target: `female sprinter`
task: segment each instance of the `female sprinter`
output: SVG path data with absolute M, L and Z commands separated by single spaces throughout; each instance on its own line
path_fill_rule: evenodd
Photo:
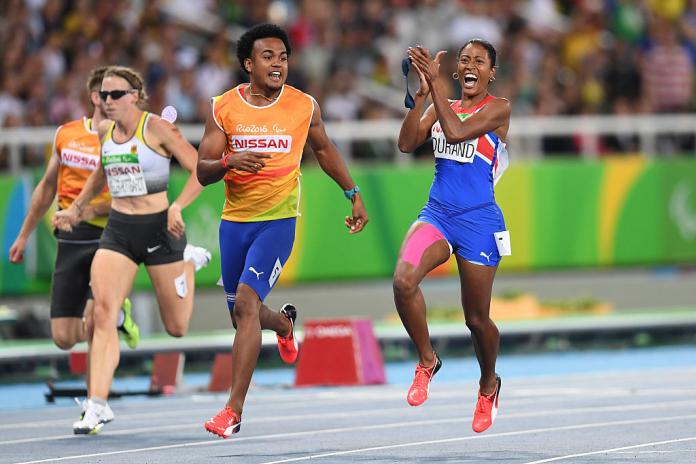
M 466 43 L 459 52 L 457 70 L 452 77 L 461 83 L 461 99 L 450 101 L 447 97 L 447 84 L 439 79 L 440 61 L 445 52 L 439 52 L 433 59 L 427 49 L 420 46 L 408 49 L 408 56 L 420 79 L 420 86 L 415 97 L 415 107 L 409 111 L 402 124 L 398 144 L 401 152 L 411 152 L 432 136 L 435 161 L 435 174 L 427 203 L 405 237 L 395 270 L 393 282 L 395 304 L 403 324 L 417 348 L 419 359 L 413 383 L 407 395 L 407 402 L 415 407 L 427 400 L 430 382 L 442 364 L 431 344 L 426 317 L 426 306 L 419 284 L 428 272 L 445 263 L 453 252 L 457 261 L 461 285 L 462 304 L 481 372 L 478 396 L 472 426 L 474 431 L 481 432 L 489 428 L 496 416 L 501 382 L 495 371 L 499 342 L 499 331 L 489 316 L 492 285 L 501 254 L 509 254 L 509 235 L 506 230 L 503 215 L 494 198 L 494 185 L 508 161 L 504 142 L 508 129 L 511 111 L 509 100 L 489 95 L 488 86 L 496 77 L 496 51 L 490 43 L 476 38 Z M 434 102 L 423 113 L 424 103 L 429 92 Z

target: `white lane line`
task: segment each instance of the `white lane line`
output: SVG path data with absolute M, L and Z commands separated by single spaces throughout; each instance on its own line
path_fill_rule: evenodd
M 428 425 L 435 423 L 460 422 L 465 419 L 451 419 L 447 420 L 412 422 L 406 423 L 402 422 L 368 426 L 358 426 L 328 429 L 322 429 L 306 431 L 235 438 L 229 441 L 225 440 L 209 440 L 158 446 L 79 455 L 67 456 L 30 461 L 18 462 L 14 464 L 36 464 L 125 454 L 172 449 L 196 446 L 214 446 L 219 444 L 263 440 L 274 440 L 280 438 L 292 438 L 300 436 L 351 432 Z M 568 426 L 543 428 L 493 434 L 469 436 L 438 440 L 366 448 L 308 456 L 286 460 L 268 462 L 262 464 L 274 464 L 307 460 L 337 455 L 352 454 L 368 451 L 416 446 L 470 440 L 551 432 L 601 427 L 650 423 L 689 419 L 696 419 L 696 414 L 665 417 L 663 416 L 651 418 L 583 424 Z
M 588 428 L 613 426 L 618 425 L 629 425 L 656 422 L 663 422 L 671 420 L 680 420 L 688 418 L 696 418 L 696 415 L 684 416 L 662 417 L 633 420 L 606 422 L 547 428 L 543 428 L 512 432 L 507 432 L 495 434 L 470 436 L 437 440 L 405 443 L 333 452 L 274 461 L 265 462 L 259 464 L 277 464 L 304 461 L 336 456 L 362 453 L 366 452 L 409 447 L 440 444 L 479 439 L 523 435 L 541 433 L 583 429 Z M 696 439 L 696 436 L 691 438 L 678 440 L 679 441 L 691 440 Z M 550 461 L 544 460 L 528 464 L 535 464 Z M 584 454 L 563 457 L 567 458 L 586 455 Z
M 696 396 L 696 389 L 660 389 L 650 390 L 642 389 L 634 390 L 630 388 L 618 389 L 603 389 L 600 394 L 596 388 L 579 389 L 575 388 L 542 388 L 533 390 L 508 388 L 505 402 L 506 406 L 521 406 L 538 403 L 539 397 L 543 397 L 545 404 L 568 401 L 568 397 L 579 397 L 596 399 L 621 397 L 634 398 L 645 395 L 651 395 L 683 397 Z M 323 395 L 312 398 L 307 396 L 301 401 L 295 401 L 295 396 L 289 406 L 300 410 L 305 409 L 307 404 L 314 408 L 325 402 L 333 406 L 339 406 L 345 402 L 355 406 L 355 398 L 369 400 L 363 406 L 368 406 L 371 399 L 379 400 L 383 405 L 384 401 L 392 399 L 400 405 L 403 401 L 403 391 L 399 390 L 399 394 L 395 397 L 391 395 L 376 398 L 372 395 L 335 398 Z M 118 422 L 122 423 L 128 420 L 144 420 L 174 417 L 193 414 L 199 417 L 201 413 L 200 402 L 189 408 L 171 409 L 157 412 L 123 413 L 117 415 Z M 0 430 L 17 430 L 23 428 L 67 427 L 73 422 L 69 417 L 65 419 L 50 419 L 42 421 L 35 421 L 7 422 L 0 424 Z M 431 401 L 436 402 L 450 398 L 462 399 L 461 389 L 449 391 L 438 390 L 436 399 L 431 397 Z M 268 403 L 264 402 L 265 397 L 259 396 L 248 402 L 247 410 L 262 405 L 267 408 Z M 451 408 L 451 406 L 431 405 L 432 409 Z M 288 404 L 288 395 L 283 398 L 283 404 Z M 166 400 L 178 403 L 182 402 L 175 398 Z M 182 401 L 190 405 L 190 398 Z M 78 409 L 73 407 L 65 410 L 72 411 Z M 476 400 L 472 395 L 471 400 Z
M 299 422 L 320 419 L 347 419 L 355 417 L 365 417 L 366 413 L 371 416 L 395 413 L 409 413 L 413 410 L 403 407 L 366 410 L 360 410 L 338 413 L 321 413 L 311 414 L 289 415 L 284 416 L 285 419 L 294 422 Z M 206 419 L 205 415 L 196 422 L 181 424 L 161 425 L 138 428 L 128 428 L 120 430 L 109 430 L 108 435 L 129 435 L 138 433 L 142 433 L 168 431 L 183 429 L 200 428 Z M 77 439 L 84 438 L 71 434 L 43 437 L 37 437 L 4 441 L 0 441 L 0 445 L 4 445 L 58 440 L 63 439 Z M 263 417 L 255 417 L 244 421 L 244 424 L 274 422 L 278 422 L 278 415 Z M 440 410 L 451 411 L 451 405 L 443 405 L 429 408 L 432 410 Z M 61 422 L 65 426 L 65 420 Z M 117 416 L 118 420 L 122 416 Z
M 193 415 L 201 417 L 201 407 L 197 404 L 195 408 L 141 413 L 125 413 L 117 415 L 118 423 L 123 423 L 128 420 L 145 420 Z M 0 430 L 5 429 L 16 430 L 22 428 L 45 428 L 50 426 L 67 427 L 73 422 L 70 418 L 39 421 L 0 424 Z M 512 398 L 505 401 L 506 406 L 522 406 L 539 403 L 539 398 Z M 361 411 L 353 411 L 354 415 L 361 415 L 367 412 L 380 411 L 408 411 L 413 409 L 400 406 L 388 409 L 369 409 Z M 294 404 L 297 410 L 307 410 L 307 404 L 312 408 L 317 409 L 319 404 L 325 404 L 317 399 L 308 403 L 301 403 L 301 407 Z M 568 401 L 567 395 L 562 397 L 552 398 L 545 397 L 544 403 L 549 404 Z M 428 410 L 434 411 L 443 409 L 452 410 L 451 404 L 428 405 Z M 325 415 L 291 415 L 285 417 L 307 418 L 324 417 Z M 339 408 L 344 402 L 340 401 L 327 401 L 328 405 Z M 397 403 L 401 405 L 405 405 L 403 397 L 400 393 Z M 440 403 L 443 398 L 439 396 L 431 401 Z M 57 439 L 66 436 L 55 436 L 53 437 L 44 437 L 44 439 Z M 635 397 L 634 392 L 628 392 L 625 397 Z M 345 402 L 355 407 L 355 402 L 351 400 Z M 256 405 L 247 406 L 247 410 L 251 411 Z M 456 395 L 460 400 L 462 395 L 460 390 Z M 369 402 L 359 406 L 369 407 Z M 211 410 L 208 414 L 212 414 L 216 411 Z M 472 395 L 471 402 L 476 399 Z M 273 415 L 273 419 L 277 420 L 277 416 Z M 286 395 L 285 403 L 289 402 Z M 673 402 L 668 405 L 679 404 Z M 7 443 L 0 441 L 0 445 Z M 270 406 L 264 403 L 264 407 Z M 258 417 L 251 420 L 256 421 Z M 616 395 L 607 395 L 613 397 Z M 384 400 L 379 402 L 383 404 Z
M 605 406 L 601 408 L 601 413 L 639 411 L 659 409 L 680 408 L 696 405 L 696 400 L 684 400 L 679 401 L 655 403 L 623 404 L 612 406 Z M 109 430 L 108 435 L 118 436 L 139 433 L 143 434 L 177 430 L 197 429 L 201 426 L 201 421 L 191 423 L 151 426 L 139 428 L 129 428 L 118 430 Z M 582 414 L 589 412 L 586 406 L 575 408 L 559 408 L 548 410 L 516 413 L 498 414 L 506 420 L 524 418 Z M 356 417 L 363 417 L 368 411 L 361 410 L 339 413 L 325 413 L 294 415 L 284 416 L 293 422 L 305 422 L 309 420 L 324 419 L 346 419 Z M 82 439 L 82 437 L 71 434 L 37 437 L 0 441 L 0 445 L 8 445 L 52 441 L 64 439 Z M 402 407 L 377 409 L 369 410 L 370 416 L 399 413 L 412 417 L 414 409 Z M 419 423 L 440 424 L 447 423 L 468 422 L 470 418 L 459 415 L 454 418 L 436 419 L 425 421 L 419 421 Z M 244 421 L 245 424 L 256 423 L 277 422 L 277 415 L 264 417 L 255 417 Z M 440 410 L 452 412 L 451 405 L 429 406 L 428 411 L 433 412 Z
M 601 454 L 616 452 L 645 447 L 684 442 L 696 440 L 696 437 L 688 437 L 684 438 L 647 443 L 646 443 L 616 448 L 600 450 L 595 451 L 562 456 L 529 462 L 525 464 L 538 464 L 558 461 L 580 457 Z

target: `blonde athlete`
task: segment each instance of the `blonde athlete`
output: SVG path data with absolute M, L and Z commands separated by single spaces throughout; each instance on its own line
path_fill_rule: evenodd
M 112 210 L 92 265 L 91 278 L 95 301 L 94 312 L 94 337 L 89 361 L 92 368 L 85 416 L 73 426 L 75 434 L 97 433 L 104 424 L 104 414 L 108 409 L 107 400 L 114 373 L 119 361 L 119 348 L 113 327 L 120 301 L 130 292 L 139 264 L 144 262 L 156 294 L 164 327 L 171 336 L 180 337 L 186 333 L 192 312 L 194 291 L 194 272 L 209 263 L 210 254 L 204 249 L 187 245 L 181 211 L 197 197 L 202 188 L 195 176 L 196 152 L 173 124 L 138 108 L 147 99 L 143 81 L 137 72 L 127 67 L 113 66 L 106 71 L 99 94 L 110 121 L 103 121 L 98 128 L 101 145 L 101 163 L 89 179 L 82 192 L 68 209 L 56 215 L 55 225 L 69 229 L 85 212 L 86 204 L 108 184 L 112 197 Z M 179 196 L 170 206 L 167 196 L 170 163 L 172 155 L 191 175 Z
M 93 302 L 89 285 L 91 264 L 110 210 L 111 198 L 107 189 L 103 189 L 84 209 L 83 219 L 68 232 L 57 229 L 55 233 L 58 242 L 55 266 L 52 278 L 50 309 L 52 338 L 57 347 L 69 351 L 76 343 L 91 339 Z M 18 236 L 10 249 L 10 262 L 20 264 L 23 260 L 28 239 L 57 196 L 58 209 L 63 210 L 69 207 L 82 190 L 89 176 L 100 163 L 100 145 L 96 128 L 105 118 L 102 105 L 98 95 L 106 67 L 93 69 L 87 81 L 87 87 L 94 115 L 65 123 L 56 130 L 52 152 L 43 177 L 33 192 L 31 205 Z M 139 339 L 139 328 L 132 320 L 130 301 L 126 298 L 119 314 L 119 330 L 124 333 L 127 344 L 133 349 L 137 344 Z

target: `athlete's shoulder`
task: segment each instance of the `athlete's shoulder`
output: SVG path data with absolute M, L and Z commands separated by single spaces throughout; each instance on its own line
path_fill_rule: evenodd
M 285 83 L 283 92 L 284 96 L 288 96 L 289 97 L 305 99 L 309 101 L 313 101 L 315 99 L 311 95 L 300 90 L 290 85 L 286 84 Z
M 243 111 L 245 108 L 241 105 L 242 101 L 242 98 L 239 92 L 243 84 L 240 84 L 219 95 L 212 97 L 210 101 L 213 113 L 216 118 L 223 111 L 227 111 L 231 109 L 234 111 Z
M 57 128 L 55 134 L 55 142 L 59 144 L 66 141 L 83 137 L 86 135 L 95 135 L 94 131 L 90 130 L 87 117 L 83 117 L 83 118 L 67 122 Z
M 79 131 L 88 132 L 89 130 L 87 122 L 89 121 L 84 117 L 79 119 L 69 121 L 58 127 L 57 132 L 69 131 Z
M 489 107 L 497 109 L 503 111 L 509 114 L 511 113 L 511 102 L 507 98 L 494 96 L 490 95 L 491 99 L 487 102 L 486 106 L 491 106 Z
M 213 103 L 224 102 L 228 101 L 234 98 L 238 98 L 239 94 L 239 89 L 244 84 L 238 84 L 238 85 L 230 89 L 219 95 L 212 97 L 211 100 Z
M 318 106 L 317 102 L 311 95 L 300 90 L 292 86 L 285 84 L 281 100 L 287 108 L 292 108 L 294 112 L 302 109 L 306 110 L 309 114 L 313 113 L 316 105 Z

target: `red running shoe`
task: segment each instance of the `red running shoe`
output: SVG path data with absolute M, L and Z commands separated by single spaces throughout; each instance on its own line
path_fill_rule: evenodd
M 290 334 L 286 337 L 277 336 L 277 343 L 280 356 L 283 361 L 288 364 L 293 364 L 297 359 L 299 347 L 294 333 L 295 323 L 297 312 L 296 308 L 290 304 L 286 304 L 278 311 L 289 320 L 291 325 Z
M 241 429 L 241 418 L 237 413 L 233 411 L 231 407 L 227 406 L 206 422 L 205 421 L 204 428 L 208 431 L 223 438 L 227 438 Z
M 473 431 L 480 433 L 488 429 L 493 423 L 498 413 L 499 399 L 499 395 L 501 387 L 501 378 L 496 374 L 496 379 L 497 383 L 495 392 L 488 396 L 482 395 L 479 389 L 477 402 L 472 423 L 472 427 Z
M 442 365 L 440 358 L 435 353 L 435 362 L 433 366 L 429 368 L 418 363 L 415 370 L 415 374 L 413 382 L 407 394 L 407 402 L 412 406 L 418 406 L 425 402 L 428 398 L 429 389 L 430 383 L 435 374 L 438 372 Z

